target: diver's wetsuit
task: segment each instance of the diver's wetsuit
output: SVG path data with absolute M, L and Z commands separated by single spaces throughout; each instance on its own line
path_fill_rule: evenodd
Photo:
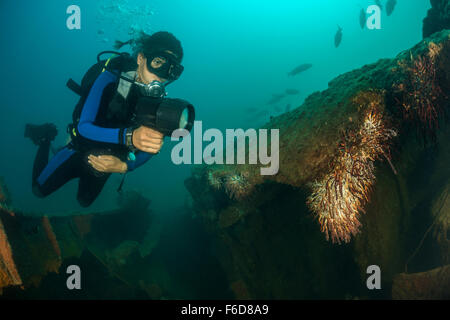
M 96 150 L 104 154 L 111 154 L 119 157 L 123 161 L 127 161 L 128 171 L 132 171 L 143 164 L 151 158 L 153 154 L 137 151 L 135 161 L 127 160 L 128 151 L 124 145 L 126 128 L 129 126 L 136 101 L 136 89 L 132 87 L 126 99 L 122 98 L 123 108 L 115 115 L 109 112 L 111 97 L 116 94 L 117 76 L 108 71 L 103 71 L 94 83 L 84 104 L 76 130 L 78 134 L 77 143 L 71 142 L 54 155 L 49 162 L 50 141 L 40 145 L 34 162 L 32 178 L 33 192 L 40 197 L 44 197 L 52 193 L 73 178 L 80 178 L 77 199 L 82 206 L 86 207 L 93 203 L 101 191 L 111 173 L 98 173 L 87 162 L 87 156 Z

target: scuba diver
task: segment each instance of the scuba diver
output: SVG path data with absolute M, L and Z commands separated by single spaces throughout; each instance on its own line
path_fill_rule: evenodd
M 134 55 L 109 51 L 101 52 L 97 58 L 98 63 L 92 66 L 85 75 L 80 85 L 70 79 L 66 85 L 81 97 L 73 113 L 73 123 L 68 126 L 71 141 L 49 160 L 50 147 L 57 134 L 56 125 L 49 123 L 39 125 L 27 124 L 25 128 L 25 137 L 30 138 L 38 148 L 32 171 L 32 190 L 37 197 L 46 197 L 74 178 L 79 178 L 77 199 L 81 206 L 89 207 L 99 195 L 111 173 L 126 173 L 134 170 L 142 165 L 161 150 L 164 136 L 171 134 L 156 126 L 145 126 L 136 122 L 137 108 L 145 103 L 145 110 L 149 102 L 156 100 L 160 102 L 164 99 L 170 105 L 167 114 L 173 114 L 172 104 L 178 107 L 180 99 L 165 99 L 165 86 L 178 79 L 183 71 L 182 61 L 183 51 L 180 41 L 168 32 L 163 31 L 148 35 L 142 32 L 138 39 L 125 42 L 117 41 L 115 48 L 119 49 L 126 44 L 133 45 Z M 182 111 L 180 126 L 186 127 L 186 111 Z M 100 56 L 107 53 L 116 55 L 106 60 L 100 60 Z M 156 110 L 153 115 L 144 115 L 160 123 L 166 123 L 156 118 Z M 179 110 L 187 110 L 184 106 L 180 106 Z M 194 109 L 189 105 L 189 113 Z

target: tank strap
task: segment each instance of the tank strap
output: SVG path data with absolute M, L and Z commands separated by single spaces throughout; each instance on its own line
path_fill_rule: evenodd
M 104 68 L 102 70 L 102 74 L 106 69 L 106 68 L 111 60 L 113 58 L 119 55 L 115 54 L 113 54 L 105 63 Z

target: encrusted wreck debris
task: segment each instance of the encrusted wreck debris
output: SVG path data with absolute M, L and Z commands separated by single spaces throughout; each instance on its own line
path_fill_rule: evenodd
M 450 133 L 447 125 L 450 108 L 450 30 L 444 30 L 401 53 L 395 59 L 384 59 L 340 76 L 330 82 L 327 91 L 312 93 L 300 107 L 273 119 L 263 127 L 269 129 L 280 129 L 280 166 L 278 174 L 271 176 L 259 175 L 259 165 L 217 165 L 196 167 L 186 184 L 193 198 L 192 211 L 216 237 L 220 257 L 224 268 L 228 273 L 230 283 L 237 281 L 248 290 L 250 296 L 258 298 L 280 298 L 307 297 L 303 292 L 286 289 L 289 281 L 305 285 L 303 276 L 296 275 L 293 268 L 278 265 L 278 273 L 269 265 L 277 261 L 307 269 L 312 268 L 311 262 L 294 253 L 284 255 L 285 247 L 298 246 L 300 251 L 312 246 L 310 260 L 321 259 L 324 265 L 336 263 L 337 248 L 322 243 L 317 233 L 310 231 L 314 226 L 310 218 L 314 216 L 325 236 L 333 243 L 350 243 L 341 257 L 341 268 L 356 267 L 363 279 L 368 265 L 379 264 L 384 272 L 383 285 L 389 287 L 395 274 L 404 271 L 405 262 L 417 246 L 426 229 L 409 229 L 421 219 L 429 223 L 429 216 L 413 216 L 417 206 L 429 214 L 432 209 L 428 203 L 435 195 L 429 192 L 439 192 L 443 181 L 450 179 L 450 172 L 441 164 L 450 159 L 445 152 Z M 427 184 L 415 185 L 410 180 L 423 176 Z M 423 158 L 435 153 L 431 164 L 425 164 Z M 326 285 L 327 280 L 322 280 L 321 285 L 331 292 L 337 288 Z M 308 285 L 319 286 L 312 278 L 305 281 Z M 269 277 L 278 277 L 279 283 L 272 283 Z M 269 268 L 263 273 L 259 273 L 257 268 Z M 321 266 L 314 271 L 320 273 Z M 438 265 L 443 262 L 432 260 Z
M 356 235 L 360 231 L 359 213 L 364 211 L 364 206 L 369 200 L 372 189 L 376 179 L 374 164 L 375 160 L 390 160 L 390 152 L 389 145 L 391 140 L 397 135 L 397 131 L 385 127 L 382 112 L 375 107 L 381 105 L 374 98 L 373 107 L 367 110 L 364 121 L 359 129 L 355 131 L 349 130 L 342 139 L 339 155 L 333 160 L 331 173 L 326 174 L 320 181 L 316 181 L 311 185 L 312 193 L 308 199 L 308 204 L 315 213 L 321 226 L 321 231 L 325 233 L 326 238 L 338 243 L 342 241 L 349 242 L 352 236 Z
M 403 273 L 396 276 L 393 281 L 393 285 L 392 294 L 394 299 L 409 300 L 418 299 L 422 300 L 445 299 L 450 299 L 450 265 L 446 265 L 429 271 L 412 274 L 405 274 Z
M 22 281 L 16 267 L 13 257 L 11 247 L 4 229 L 2 222 L 0 220 L 0 295 L 2 292 L 2 288 L 9 286 L 15 286 L 22 285 Z
M 253 165 L 226 166 L 220 165 L 201 168 L 193 175 L 200 183 L 209 184 L 213 190 L 223 191 L 230 199 L 241 200 L 251 194 L 255 187 L 269 181 L 290 185 L 294 187 L 308 187 L 313 191 L 308 202 L 312 211 L 316 213 L 323 232 L 334 242 L 349 241 L 359 230 L 358 216 L 362 211 L 370 196 L 370 190 L 376 179 L 374 164 L 385 161 L 396 174 L 391 154 L 391 145 L 397 141 L 397 135 L 409 135 L 411 126 L 426 137 L 434 138 L 440 124 L 444 121 L 448 106 L 449 78 L 449 32 L 445 31 L 390 60 L 386 59 L 340 76 L 331 81 L 327 90 L 312 94 L 301 107 L 273 119 L 265 128 L 280 128 L 280 165 L 279 174 L 272 176 L 259 175 L 258 167 Z
M 114 211 L 84 215 L 75 215 L 67 217 L 56 217 L 25 215 L 19 212 L 12 213 L 0 207 L 0 289 L 11 286 L 20 286 L 24 289 L 32 287 L 38 287 L 43 279 L 50 273 L 58 273 L 64 260 L 81 257 L 83 251 L 88 250 L 113 273 L 121 273 L 117 268 L 122 267 L 133 250 L 124 250 L 128 243 L 133 243 L 136 248 L 141 244 L 150 225 L 151 219 L 148 209 L 149 201 L 134 193 L 132 199 L 134 205 L 133 210 L 127 210 L 126 204 L 120 209 Z
M 183 209 L 175 216 L 168 217 L 155 215 L 149 208 L 150 201 L 136 192 L 124 192 L 119 198 L 119 206 L 117 210 L 80 215 L 73 213 L 68 216 L 49 217 L 36 214 L 25 214 L 13 208 L 0 208 L 0 298 L 43 299 L 174 299 L 225 298 L 232 297 L 219 268 L 211 270 L 211 265 L 215 260 L 210 253 L 201 248 L 206 242 L 201 236 L 200 227 Z M 77 265 L 82 269 L 82 290 L 67 290 L 66 285 L 67 275 L 66 270 L 69 265 Z M 176 261 L 177 268 L 172 268 Z

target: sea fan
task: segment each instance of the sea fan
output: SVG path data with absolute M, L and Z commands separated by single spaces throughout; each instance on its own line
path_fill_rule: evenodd
M 434 138 L 436 130 L 439 129 L 439 119 L 444 115 L 443 100 L 448 98 L 444 93 L 438 82 L 436 69 L 437 60 L 442 48 L 434 43 L 430 43 L 428 47 L 428 54 L 420 55 L 415 59 L 411 55 L 411 60 L 408 65 L 405 61 L 398 62 L 400 66 L 407 75 L 405 82 L 398 84 L 396 89 L 402 93 L 401 100 L 397 99 L 398 104 L 401 105 L 403 114 L 405 119 L 414 122 L 425 134 Z
M 385 127 L 381 114 L 373 108 L 367 112 L 363 123 L 357 132 L 351 132 L 345 135 L 339 149 L 339 153 L 333 162 L 332 170 L 321 179 L 312 184 L 312 193 L 306 202 L 315 214 L 321 226 L 321 231 L 324 232 L 327 240 L 331 239 L 333 243 L 349 242 L 352 235 L 356 235 L 360 230 L 359 214 L 364 211 L 364 206 L 369 200 L 369 196 L 375 180 L 374 169 L 374 161 L 383 158 L 387 159 L 395 172 L 390 160 L 389 145 L 390 139 L 398 134 L 394 130 Z
M 225 178 L 225 182 L 224 187 L 226 192 L 229 196 L 230 198 L 239 200 L 245 197 L 250 191 L 250 186 L 246 178 L 241 174 L 230 174 Z

